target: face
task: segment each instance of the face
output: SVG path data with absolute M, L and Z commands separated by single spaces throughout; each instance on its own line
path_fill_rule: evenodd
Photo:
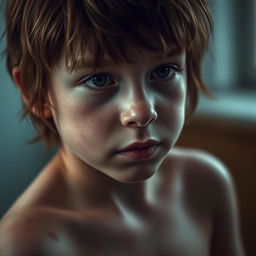
M 70 156 L 81 162 L 86 170 L 100 172 L 118 181 L 128 183 L 141 181 L 153 176 L 176 141 L 182 129 L 184 122 L 186 95 L 186 57 L 184 52 L 164 59 L 160 54 L 144 50 L 139 51 L 131 51 L 129 55 L 134 59 L 133 63 L 123 62 L 117 64 L 106 57 L 103 64 L 95 70 L 91 64 L 92 56 L 86 55 L 87 64 L 71 72 L 66 69 L 64 57 L 55 68 L 52 73 L 52 90 L 50 98 L 53 106 L 52 113 L 58 131 L 62 140 L 63 146 Z

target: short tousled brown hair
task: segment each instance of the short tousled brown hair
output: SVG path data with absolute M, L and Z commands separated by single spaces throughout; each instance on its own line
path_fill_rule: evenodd
M 70 63 L 70 68 L 74 70 L 77 66 L 77 52 L 81 56 L 85 56 L 85 52 L 91 44 L 96 67 L 102 60 L 102 56 L 107 55 L 115 61 L 129 60 L 124 47 L 128 44 L 134 47 L 142 47 L 154 51 L 159 51 L 166 55 L 170 54 L 174 47 L 179 50 L 185 50 L 187 58 L 188 92 L 189 97 L 188 110 L 189 114 L 193 113 L 197 103 L 198 89 L 207 94 L 207 90 L 202 81 L 200 71 L 201 61 L 208 44 L 212 29 L 212 21 L 207 1 L 203 0 L 53 0 L 6 0 L 6 25 L 7 45 L 6 49 L 7 61 L 7 67 L 10 73 L 14 67 L 19 67 L 21 76 L 21 82 L 25 87 L 28 101 L 23 108 L 23 117 L 29 115 L 38 132 L 38 136 L 35 140 L 43 139 L 49 147 L 54 142 L 61 143 L 52 118 L 46 119 L 43 115 L 43 106 L 47 102 L 49 86 L 49 75 L 54 64 L 65 54 L 66 63 Z M 37 109 L 38 115 L 33 114 L 32 108 Z M 150 33 L 142 33 L 146 30 Z

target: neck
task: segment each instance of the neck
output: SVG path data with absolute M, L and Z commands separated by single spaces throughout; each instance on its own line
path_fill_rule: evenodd
M 124 206 L 131 208 L 138 209 L 138 207 L 144 207 L 146 203 L 145 192 L 145 182 L 133 183 L 129 184 L 120 182 L 113 179 L 100 171 L 89 166 L 76 156 L 67 150 L 63 149 L 58 154 L 61 167 L 61 171 L 66 181 L 67 186 L 74 203 L 74 208 L 81 210 L 91 208 L 118 208 L 120 211 L 120 206 Z

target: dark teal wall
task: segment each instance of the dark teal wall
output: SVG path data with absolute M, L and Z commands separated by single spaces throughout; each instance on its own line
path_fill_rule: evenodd
M 53 152 L 46 152 L 41 142 L 33 145 L 26 145 L 26 142 L 35 135 L 34 127 L 27 121 L 20 121 L 21 100 L 18 92 L 10 78 L 5 67 L 4 59 L 0 57 L 0 218 L 18 196 L 31 181 L 51 156 Z M 0 33 L 2 34 L 4 27 L 3 18 L 1 14 L 0 23 Z M 0 51 L 4 51 L 5 43 L 3 39 L 0 43 Z

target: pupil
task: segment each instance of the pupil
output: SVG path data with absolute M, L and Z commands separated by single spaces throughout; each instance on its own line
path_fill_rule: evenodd
M 163 78 L 169 75 L 169 67 L 162 67 L 158 69 L 157 72 L 159 76 Z
M 107 80 L 106 75 L 102 74 L 104 75 L 100 75 L 93 77 L 93 83 L 98 86 L 102 86 L 105 85 L 105 84 Z

